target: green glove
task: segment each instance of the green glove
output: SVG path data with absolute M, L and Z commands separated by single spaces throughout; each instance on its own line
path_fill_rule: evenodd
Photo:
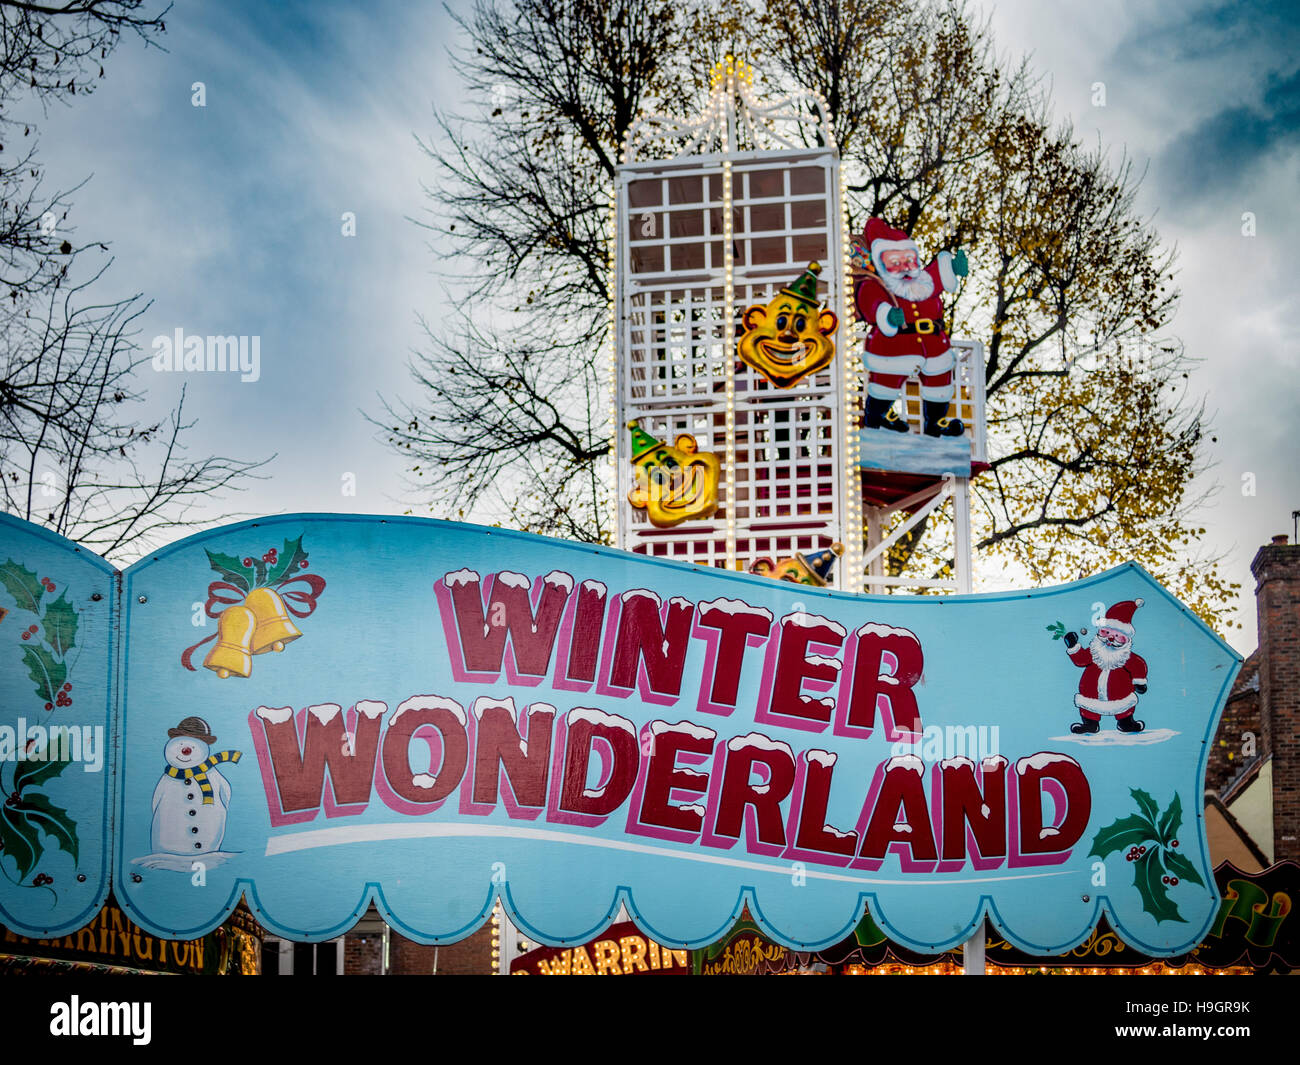
M 892 307 L 887 314 L 887 322 L 891 325 L 897 327 L 902 327 L 905 323 L 905 316 L 903 310 L 897 307 Z
M 968 273 L 968 261 L 964 249 L 958 249 L 953 257 L 952 265 L 954 273 L 958 276 L 965 277 Z

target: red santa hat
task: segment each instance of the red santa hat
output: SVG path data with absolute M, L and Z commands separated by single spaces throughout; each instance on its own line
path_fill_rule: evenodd
M 883 252 L 890 250 L 912 251 L 920 262 L 920 254 L 916 244 L 904 231 L 891 227 L 881 219 L 874 217 L 868 220 L 863 233 L 863 241 L 866 245 L 873 264 L 878 274 L 887 273 L 880 258 Z
M 1135 631 L 1132 622 L 1135 611 L 1143 605 L 1144 600 L 1140 598 L 1133 600 L 1116 603 L 1099 622 L 1098 628 L 1107 628 L 1124 633 L 1132 640 Z

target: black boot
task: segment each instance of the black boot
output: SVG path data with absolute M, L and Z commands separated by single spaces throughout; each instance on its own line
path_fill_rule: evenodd
M 924 434 L 936 437 L 954 437 L 962 435 L 965 430 L 964 424 L 958 419 L 946 417 L 949 403 L 945 401 L 925 401 L 923 405 L 924 411 Z
M 866 428 L 883 428 L 905 433 L 909 431 L 909 427 L 906 421 L 898 416 L 894 409 L 894 401 L 868 396 L 866 400 Z
M 1098 721 L 1086 719 L 1071 724 L 1071 732 L 1075 734 L 1090 734 L 1099 732 L 1100 726 Z
M 1129 733 L 1138 733 L 1144 730 L 1144 722 L 1135 719 L 1131 712 L 1128 714 L 1117 718 L 1116 724 L 1119 731 Z

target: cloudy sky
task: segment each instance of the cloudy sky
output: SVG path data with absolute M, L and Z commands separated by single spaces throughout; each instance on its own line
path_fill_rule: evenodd
M 1293 4 L 1278 0 L 1247 0 L 1243 2 L 1148 0 L 1044 3 L 1033 0 L 982 0 L 996 41 L 1010 56 L 1029 54 L 1052 88 L 1058 118 L 1071 120 L 1081 141 L 1130 158 L 1146 173 L 1137 202 L 1166 243 L 1177 247 L 1182 301 L 1172 329 L 1199 364 L 1192 376 L 1192 393 L 1204 397 L 1217 441 L 1208 443 L 1209 472 L 1196 487 L 1216 494 L 1197 514 L 1211 553 L 1224 555 L 1226 576 L 1243 584 L 1244 606 L 1230 640 L 1243 653 L 1255 648 L 1254 582 L 1248 569 L 1258 547 L 1279 533 L 1293 534 L 1292 511 L 1300 508 L 1300 307 L 1291 279 L 1300 243 L 1300 24 Z M 1104 106 L 1095 106 L 1097 84 L 1104 86 Z
M 76 238 L 108 241 L 116 260 L 101 286 L 106 297 L 142 293 L 154 302 L 140 324 L 143 348 L 158 334 L 260 336 L 261 379 L 153 373 L 144 383 L 155 410 L 173 405 L 186 383 L 192 453 L 275 459 L 244 493 L 210 504 L 208 517 L 302 510 L 401 513 L 410 506 L 400 463 L 362 416 L 407 387 L 406 358 L 420 344 L 417 311 L 435 320 L 444 306 L 438 255 L 412 218 L 424 218 L 434 171 L 415 139 L 433 135 L 432 105 L 455 103 L 458 77 L 444 50 L 455 29 L 442 7 L 432 3 L 251 2 L 180 0 L 168 17 L 163 52 L 127 39 L 109 59 L 95 94 L 35 118 L 49 183 L 65 188 L 91 177 L 75 198 Z M 1300 303 L 1292 294 L 1300 247 L 1300 28 L 1287 2 L 1202 0 L 980 0 L 999 48 L 1011 59 L 1027 53 L 1053 89 L 1057 118 L 1072 121 L 1083 142 L 1132 158 L 1146 173 L 1139 202 L 1167 243 L 1177 246 L 1182 304 L 1173 329 L 1199 363 L 1192 384 L 1213 416 L 1212 468 L 1199 488 L 1218 492 L 1200 513 L 1210 551 L 1225 555 L 1228 576 L 1254 591 L 1248 565 L 1258 545 L 1292 528 L 1291 511 L 1300 507 Z M 1255 644 L 1253 602 L 1232 642 L 1244 652 Z M 206 106 L 192 106 L 195 82 L 202 82 Z M 344 236 L 346 211 L 355 215 L 355 236 Z M 1242 235 L 1248 212 L 1256 235 Z

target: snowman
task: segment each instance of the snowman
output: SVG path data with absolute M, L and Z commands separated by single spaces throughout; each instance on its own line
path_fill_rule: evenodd
M 223 762 L 239 762 L 242 753 L 228 750 L 212 753 L 211 746 L 216 740 L 205 720 L 189 716 L 176 727 L 168 729 L 169 739 L 164 748 L 165 768 L 153 794 L 152 805 L 151 846 L 154 853 L 132 860 L 146 867 L 190 871 L 197 860 L 209 868 L 239 853 L 222 850 L 231 791 L 229 783 L 217 768 Z

